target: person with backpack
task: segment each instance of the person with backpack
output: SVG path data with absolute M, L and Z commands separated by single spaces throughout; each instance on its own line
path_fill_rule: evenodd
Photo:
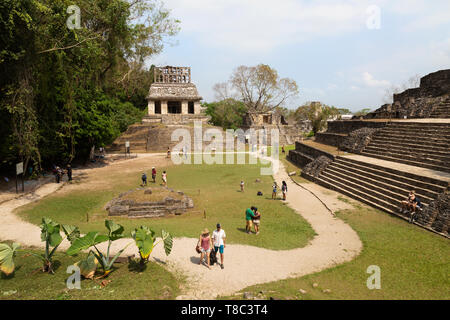
M 208 269 L 210 269 L 210 255 L 212 247 L 212 240 L 209 231 L 206 227 L 202 232 L 199 238 L 199 240 L 197 246 L 200 250 L 201 255 L 200 258 L 199 264 L 200 266 L 203 260 L 205 256 L 207 263 L 207 265 Z
M 142 178 L 142 185 L 145 186 L 147 185 L 147 176 L 144 171 L 142 174 L 141 180 Z
M 283 200 L 284 202 L 286 199 L 287 189 L 287 185 L 285 181 L 282 181 L 282 188 Z
M 224 269 L 224 249 L 226 245 L 225 242 L 226 238 L 226 234 L 224 230 L 222 229 L 221 228 L 221 224 L 217 222 L 216 228 L 217 226 L 217 229 L 213 231 L 213 233 L 212 237 L 214 241 L 214 247 L 215 255 L 218 251 L 220 254 L 221 259 L 221 263 L 220 265 L 221 269 Z

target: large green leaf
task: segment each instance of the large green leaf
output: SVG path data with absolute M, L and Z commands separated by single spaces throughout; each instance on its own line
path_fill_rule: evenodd
M 9 247 L 8 245 L 0 243 L 0 271 L 1 271 L 7 275 L 13 274 L 15 267 L 14 261 L 15 251 L 21 246 L 17 243 L 13 243 L 12 247 Z
M 110 240 L 113 241 L 124 237 L 123 233 L 124 229 L 123 226 L 120 225 L 111 220 L 105 220 L 105 225 L 109 232 L 108 235 Z
M 98 261 L 95 256 L 90 254 L 85 260 L 82 260 L 74 264 L 80 268 L 80 273 L 84 278 L 88 279 L 92 279 L 94 276 L 96 269 L 97 269 Z
M 44 217 L 40 226 L 41 228 L 41 240 L 45 242 L 48 242 L 51 247 L 55 247 L 59 245 L 62 241 L 62 238 L 60 234 L 60 225 L 57 223 L 46 217 Z
M 69 249 L 65 252 L 69 255 L 74 255 L 93 246 L 98 244 L 109 240 L 109 237 L 105 235 L 99 235 L 98 232 L 89 232 L 88 234 L 75 240 L 74 241 Z
M 171 252 L 173 245 L 173 239 L 171 235 L 169 233 L 164 230 L 162 230 L 162 234 L 164 246 L 165 251 L 166 255 L 169 255 Z
M 80 237 L 80 231 L 78 227 L 70 225 L 61 225 L 62 228 L 70 243 L 73 244 L 74 241 Z
M 136 245 L 138 248 L 142 259 L 147 260 L 151 253 L 153 249 L 154 241 L 154 232 L 145 226 L 139 226 L 141 227 L 137 228 L 132 232 L 132 236 L 135 241 Z

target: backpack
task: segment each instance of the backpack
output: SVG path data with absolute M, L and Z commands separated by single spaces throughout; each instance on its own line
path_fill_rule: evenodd
M 257 194 L 257 196 L 261 196 L 264 194 L 260 191 L 258 191 Z

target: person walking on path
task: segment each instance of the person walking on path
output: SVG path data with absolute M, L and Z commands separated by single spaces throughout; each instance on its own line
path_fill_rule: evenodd
M 142 178 L 142 185 L 145 186 L 143 185 L 147 186 L 147 177 L 145 173 L 145 171 L 142 175 L 141 180 Z
M 220 254 L 221 262 L 220 267 L 221 265 L 221 269 L 224 269 L 224 249 L 226 246 L 225 239 L 226 241 L 226 234 L 224 230 L 221 227 L 220 223 L 217 224 L 217 228 L 218 229 L 214 230 L 212 237 L 213 237 L 215 252 L 219 252 Z
M 276 199 L 277 193 L 277 189 L 278 187 L 276 181 L 274 181 L 274 183 L 272 187 L 273 191 L 272 189 L 272 199 Z
M 282 186 L 281 190 L 282 189 L 283 199 L 285 202 L 286 198 L 287 190 L 287 185 L 285 181 L 282 181 Z
M 196 246 L 200 247 L 201 253 L 199 264 L 200 266 L 202 262 L 205 256 L 206 256 L 207 266 L 209 270 L 210 268 L 210 256 L 212 245 L 212 240 L 210 236 L 209 231 L 206 227 L 202 232 L 199 238 L 198 245 Z
M 167 176 L 166 171 L 163 171 L 162 176 L 163 186 L 167 186 Z
M 152 167 L 152 179 L 154 184 L 156 181 L 156 175 L 157 173 L 155 167 Z
M 244 182 L 242 179 L 240 183 L 241 192 L 244 192 Z
M 257 208 L 255 208 L 255 216 L 252 220 L 254 226 L 255 234 L 257 235 L 259 234 L 260 226 L 260 221 L 261 215 Z
M 252 224 L 252 220 L 255 216 L 255 214 L 254 212 L 256 208 L 253 205 L 251 208 L 247 208 L 245 212 L 246 226 L 246 232 L 249 234 L 251 232 Z
M 68 164 L 67 167 L 66 171 L 67 170 L 68 181 L 72 181 L 72 168 L 70 164 Z

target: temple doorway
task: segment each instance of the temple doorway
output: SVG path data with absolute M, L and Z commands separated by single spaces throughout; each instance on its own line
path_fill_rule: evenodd
M 168 101 L 168 113 L 171 114 L 180 114 L 181 112 L 181 101 Z

